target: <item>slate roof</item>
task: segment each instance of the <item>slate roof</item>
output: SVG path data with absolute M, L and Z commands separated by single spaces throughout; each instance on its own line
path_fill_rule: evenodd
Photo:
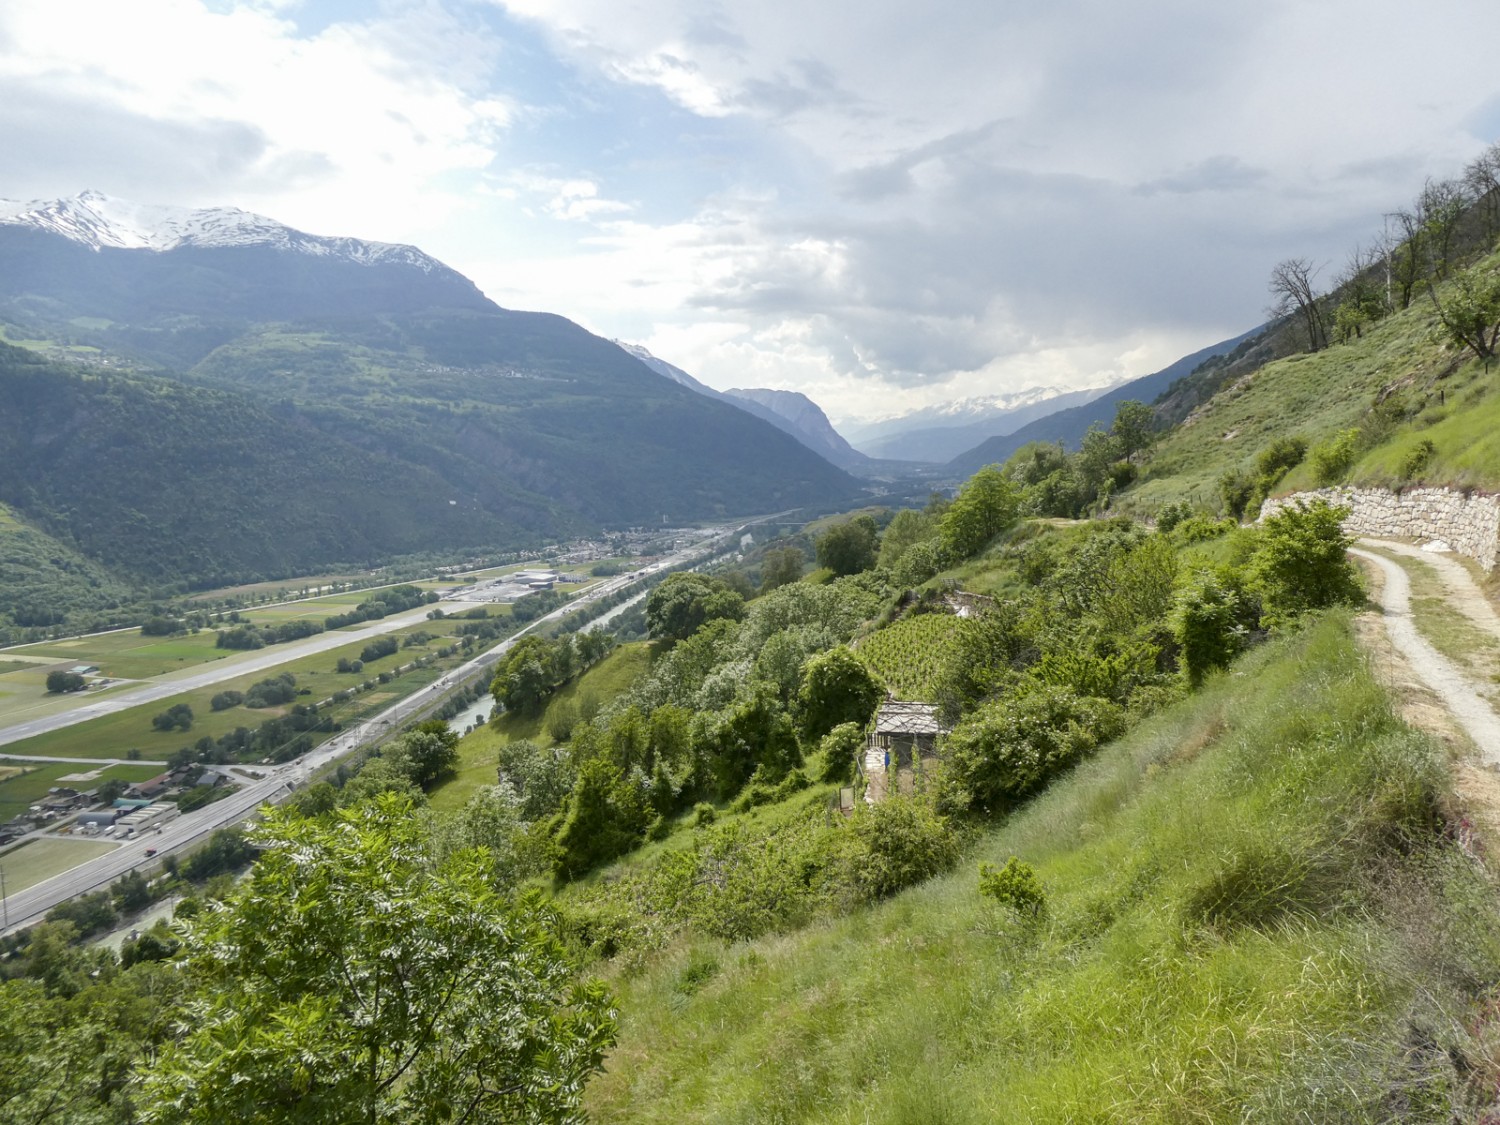
M 934 735 L 947 733 L 948 728 L 941 722 L 934 705 L 910 701 L 888 700 L 880 706 L 876 716 L 875 731 L 876 735 Z

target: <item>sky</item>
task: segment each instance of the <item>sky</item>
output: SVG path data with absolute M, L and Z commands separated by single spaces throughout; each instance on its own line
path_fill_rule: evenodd
M 1277 260 L 1306 256 L 1331 280 L 1354 248 L 1380 238 L 1383 214 L 1412 201 L 1427 177 L 1449 177 L 1500 137 L 1500 86 L 1490 53 L 1500 37 L 1500 5 L 1490 0 L 1249 0 L 1231 5 L 1192 0 L 938 0 L 720 3 L 692 0 L 4 0 L 0 23 L 0 198 L 53 199 L 92 189 L 143 203 L 243 207 L 312 233 L 414 243 L 465 274 L 504 307 L 559 312 L 598 334 L 640 344 L 712 385 L 801 389 L 844 425 L 974 398 L 1099 386 L 1144 374 L 1259 323 L 1269 302 L 1265 281 Z

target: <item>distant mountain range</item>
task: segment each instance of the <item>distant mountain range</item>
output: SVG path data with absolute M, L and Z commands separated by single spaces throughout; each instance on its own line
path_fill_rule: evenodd
M 0 431 L 0 499 L 22 520 L 126 576 L 194 584 L 285 575 L 402 552 L 537 543 L 592 527 L 685 522 L 852 500 L 862 494 L 858 482 L 762 417 L 669 381 L 620 349 L 556 315 L 500 309 L 460 274 L 413 247 L 309 235 L 240 210 L 145 207 L 86 192 L 72 200 L 0 204 L 0 333 L 48 360 L 44 374 L 24 356 L 6 352 Z M 153 394 L 164 404 L 160 433 L 143 421 Z
M 1151 404 L 1175 383 L 1208 361 L 1231 352 L 1265 330 L 1261 326 L 1183 357 L 1162 370 L 1119 385 L 1083 404 L 1047 414 L 1006 434 L 991 437 L 952 459 L 945 467 L 949 475 L 967 477 L 986 465 L 1004 462 L 1018 449 L 1033 442 L 1062 442 L 1075 450 L 1092 424 L 1108 429 L 1119 403 L 1132 400 Z
M 964 399 L 924 409 L 880 422 L 844 428 L 855 447 L 872 456 L 922 462 L 944 463 L 993 436 L 1005 435 L 1036 419 L 1073 406 L 1082 405 L 1108 392 L 1106 387 L 1058 393 L 1045 388 L 1033 388 L 1019 393 Z

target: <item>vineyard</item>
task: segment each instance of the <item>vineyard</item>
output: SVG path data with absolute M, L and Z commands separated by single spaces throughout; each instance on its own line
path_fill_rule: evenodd
M 904 618 L 862 639 L 858 646 L 859 655 L 897 697 L 910 700 L 933 701 L 933 688 L 945 655 L 959 627 L 959 618 L 947 613 L 925 613 Z

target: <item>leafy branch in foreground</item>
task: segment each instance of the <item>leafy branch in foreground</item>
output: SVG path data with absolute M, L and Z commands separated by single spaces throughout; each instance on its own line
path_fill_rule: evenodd
M 513 908 L 489 886 L 485 853 L 461 850 L 433 870 L 420 824 L 409 802 L 386 796 L 323 819 L 305 819 L 275 810 L 255 835 L 264 855 L 245 884 L 223 908 L 193 921 L 187 933 L 185 965 L 196 993 L 186 1009 L 180 1033 L 145 1074 L 147 1122 L 551 1122 L 575 1116 L 584 1082 L 599 1066 L 615 1035 L 615 1012 L 602 984 L 579 984 L 552 933 L 551 915 L 532 900 Z

